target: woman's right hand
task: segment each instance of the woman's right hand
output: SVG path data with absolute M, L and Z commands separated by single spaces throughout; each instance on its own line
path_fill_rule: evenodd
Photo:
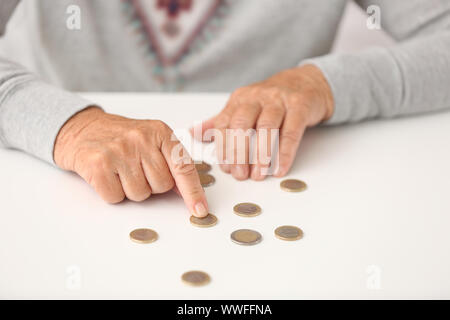
M 119 203 L 126 197 L 134 201 L 142 201 L 154 194 L 164 193 L 177 187 L 191 214 L 200 217 L 208 215 L 208 207 L 203 188 L 200 183 L 198 175 L 192 160 L 179 141 L 175 138 L 171 129 L 164 122 L 157 120 L 136 120 L 106 113 L 95 107 L 91 107 L 73 116 L 61 129 L 56 140 L 54 150 L 54 161 L 62 169 L 76 172 L 95 189 L 98 194 L 106 201 L 110 203 Z

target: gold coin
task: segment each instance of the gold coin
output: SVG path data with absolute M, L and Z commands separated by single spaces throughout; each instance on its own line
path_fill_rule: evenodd
M 293 226 L 281 226 L 276 229 L 275 230 L 275 236 L 279 238 L 280 239 L 288 241 L 293 241 L 301 239 L 303 236 L 303 232 L 300 228 Z
M 281 189 L 285 191 L 292 192 L 299 192 L 304 191 L 307 187 L 306 183 L 300 180 L 294 179 L 286 179 L 288 180 L 283 180 L 280 184 Z
M 212 167 L 211 166 L 211 165 L 207 163 L 202 161 L 203 162 L 195 163 L 195 167 L 198 173 L 206 173 L 210 171 Z
M 195 286 L 202 286 L 208 284 L 210 281 L 210 276 L 206 273 L 202 271 L 188 271 L 183 274 L 181 278 L 182 278 L 182 281 L 190 285 Z
M 261 213 L 261 209 L 258 205 L 251 203 L 239 203 L 233 207 L 234 213 L 235 213 L 240 216 L 247 217 L 253 217 L 258 215 Z
M 242 245 L 246 245 L 248 246 L 257 244 L 261 242 L 262 238 L 262 237 L 260 233 L 256 231 L 248 229 L 241 229 L 233 232 L 232 232 L 230 236 L 232 241 L 238 244 Z
M 205 217 L 201 218 L 193 216 L 190 217 L 190 221 L 192 225 L 199 227 L 211 227 L 215 225 L 216 225 L 218 220 L 216 216 L 210 213 Z
M 208 187 L 214 184 L 215 183 L 215 179 L 212 175 L 206 174 L 204 174 L 200 173 L 199 176 L 202 187 Z
M 157 240 L 158 238 L 158 234 L 154 231 L 150 229 L 140 228 L 142 229 L 137 229 L 133 230 L 130 234 L 130 239 L 135 242 L 144 244 L 153 242 Z

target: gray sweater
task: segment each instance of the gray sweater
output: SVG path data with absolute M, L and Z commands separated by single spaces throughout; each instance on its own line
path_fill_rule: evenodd
M 401 43 L 391 48 L 375 48 L 356 54 L 329 54 L 347 0 L 217 0 L 218 6 L 206 17 L 176 61 L 164 62 L 141 10 L 135 5 L 140 1 L 98 0 L 21 0 L 0 0 L 0 13 L 0 145 L 23 150 L 53 164 L 54 141 L 60 129 L 69 118 L 93 103 L 67 91 L 230 91 L 236 88 L 265 78 L 283 69 L 293 67 L 301 63 L 313 63 L 323 71 L 332 89 L 335 102 L 335 111 L 328 123 L 340 123 L 378 117 L 389 117 L 442 109 L 450 106 L 450 0 L 357 0 L 358 4 L 365 10 L 368 5 L 378 5 L 381 9 L 381 26 Z M 80 29 L 67 26 L 74 4 L 80 8 Z

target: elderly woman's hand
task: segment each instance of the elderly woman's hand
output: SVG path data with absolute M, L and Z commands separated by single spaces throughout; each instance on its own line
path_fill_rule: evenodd
M 261 82 L 237 89 L 231 96 L 225 108 L 216 116 L 204 122 L 200 128 L 193 128 L 192 133 L 200 132 L 197 137 L 204 140 L 208 129 L 216 129 L 215 139 L 217 146 L 218 160 L 223 171 L 230 173 L 237 179 L 242 180 L 250 177 L 255 180 L 261 180 L 267 175 L 270 164 L 264 159 L 278 157 L 278 164 L 273 175 L 281 177 L 285 175 L 291 167 L 304 131 L 308 127 L 316 125 L 332 116 L 333 108 L 333 97 L 329 86 L 321 71 L 313 65 L 305 65 L 283 71 Z M 240 146 L 235 137 L 241 137 L 243 130 L 255 129 L 257 138 L 254 149 L 250 150 L 250 138 L 246 135 L 247 143 Z M 279 146 L 277 154 L 270 154 L 274 151 L 270 135 L 271 129 L 279 129 Z M 268 134 L 268 139 L 262 139 L 264 132 Z M 217 139 L 218 132 L 222 138 Z M 231 139 L 236 142 L 231 143 Z
M 105 113 L 101 109 L 93 107 L 85 110 L 74 116 L 65 124 L 58 135 L 55 145 L 54 154 L 55 163 L 63 169 L 76 172 L 95 189 L 98 194 L 106 201 L 110 203 L 116 203 L 122 201 L 125 197 L 134 201 L 142 201 L 146 199 L 152 194 L 165 193 L 176 186 L 191 214 L 201 217 L 208 215 L 208 208 L 206 198 L 193 162 L 178 140 L 173 136 L 172 131 L 166 124 L 158 120 L 135 120 Z

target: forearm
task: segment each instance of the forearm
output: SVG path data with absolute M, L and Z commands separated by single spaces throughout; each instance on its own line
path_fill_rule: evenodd
M 70 143 L 78 138 L 84 129 L 104 114 L 103 110 L 95 106 L 91 106 L 71 117 L 60 130 L 56 138 L 54 148 L 54 161 L 57 166 L 63 169 L 73 171 L 74 169 L 73 158 L 68 156 L 71 153 L 68 151 Z
M 78 112 L 93 104 L 78 96 L 47 84 L 43 82 L 20 66 L 5 59 L 0 59 L 0 144 L 3 146 L 22 150 L 53 164 L 53 150 L 56 137 L 60 129 L 68 119 Z
M 450 32 L 440 34 L 403 43 L 391 49 L 383 48 L 374 48 L 361 53 L 351 54 L 330 55 L 309 60 L 304 63 L 312 63 L 322 70 L 332 89 L 335 105 L 335 111 L 329 122 L 338 123 L 377 117 L 391 117 L 439 110 L 450 107 L 450 92 L 447 87 L 450 82 Z

